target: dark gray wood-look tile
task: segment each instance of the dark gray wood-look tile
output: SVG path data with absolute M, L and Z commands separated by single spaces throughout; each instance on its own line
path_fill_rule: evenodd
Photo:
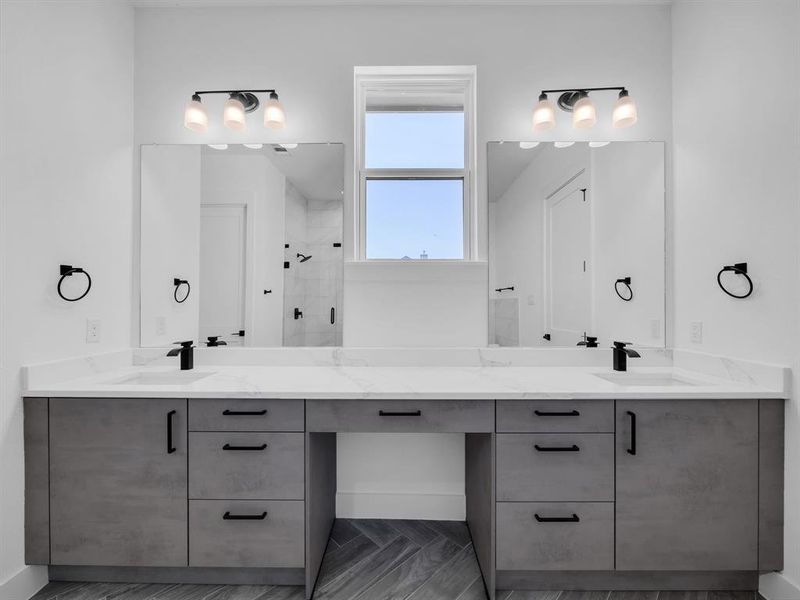
M 513 590 L 498 590 L 496 593 L 496 600 L 510 600 L 511 597 L 513 593 Z
M 487 600 L 486 588 L 482 577 L 478 576 L 472 583 L 456 600 Z M 502 596 L 498 594 L 498 598 L 502 600 Z
M 218 585 L 194 584 L 181 584 L 159 593 L 153 596 L 153 600 L 203 600 L 212 593 L 224 586 Z
M 265 585 L 227 585 L 213 592 L 202 600 L 255 600 L 260 597 L 262 597 L 271 590 L 273 586 Z
M 610 594 L 610 591 L 564 591 L 559 595 L 558 600 L 607 600 Z M 514 600 L 513 595 L 511 600 Z
M 369 538 L 379 546 L 382 547 L 388 544 L 400 535 L 399 531 L 392 526 L 390 521 L 382 519 L 358 519 L 351 520 L 351 524 L 355 526 L 361 533 Z
M 84 582 L 74 582 L 54 581 L 49 583 L 32 597 L 30 600 L 52 600 L 58 596 L 58 594 L 65 593 L 85 586 L 88 584 Z
M 362 534 L 348 519 L 335 519 L 331 534 L 331 539 L 340 547 Z
M 325 553 L 316 585 L 317 588 L 322 588 L 339 577 L 347 571 L 379 549 L 378 545 L 364 535 L 360 535 L 346 544 L 340 547 Z
M 104 600 L 114 593 L 118 594 L 133 588 L 138 584 L 126 583 L 91 583 L 81 587 L 60 593 L 56 596 L 57 600 Z
M 480 577 L 480 571 L 472 544 L 460 550 L 452 560 L 442 567 L 419 588 L 409 596 L 409 600 L 440 600 L 444 598 L 458 598 L 472 584 L 476 577 Z
M 707 596 L 708 600 L 755 600 L 756 591 L 709 591 Z
M 107 596 L 107 600 L 149 600 L 153 598 L 158 594 L 166 591 L 170 588 L 174 587 L 178 584 L 159 584 L 142 583 L 136 584 L 127 589 L 112 593 Z
M 363 600 L 402 600 L 412 593 L 428 580 L 436 571 L 451 560 L 460 550 L 459 546 L 445 538 L 441 537 L 430 543 L 396 568 L 377 581 L 357 597 Z
M 708 596 L 708 591 L 661 591 L 659 594 L 658 600 L 707 600 Z
M 464 547 L 468 545 L 472 542 L 468 527 L 465 522 L 457 521 L 431 521 L 427 523 L 430 528 L 444 536 L 459 546 Z
M 352 569 L 324 587 L 318 587 L 314 594 L 314 600 L 349 600 L 355 597 L 376 580 L 392 570 L 419 551 L 420 547 L 403 536 L 396 539 L 361 562 Z
M 557 600 L 562 592 L 560 591 L 537 591 L 526 590 L 524 591 L 509 591 L 507 597 L 506 595 L 505 600 Z M 498 600 L 503 597 L 498 596 Z
M 440 535 L 428 526 L 425 521 L 417 520 L 392 520 L 391 525 L 401 533 L 401 534 L 420 546 L 426 545 Z
M 301 586 L 276 586 L 264 594 L 256 599 L 254 600 L 304 600 L 305 596 L 305 589 Z
M 612 591 L 607 600 L 657 600 L 659 593 L 658 591 Z

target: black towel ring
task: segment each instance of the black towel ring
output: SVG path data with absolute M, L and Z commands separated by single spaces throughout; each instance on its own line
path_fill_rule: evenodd
M 88 272 L 79 267 L 73 267 L 70 265 L 60 265 L 60 278 L 58 282 L 57 289 L 58 295 L 64 300 L 68 302 L 75 302 L 85 297 L 89 292 L 92 286 L 92 279 Z M 72 298 L 66 297 L 62 292 L 62 285 L 66 277 L 70 277 L 76 273 L 82 273 L 87 278 L 87 286 L 84 292 L 80 296 Z
M 173 283 L 175 287 L 174 294 L 174 298 L 177 303 L 181 303 L 185 302 L 188 298 L 191 291 L 191 287 L 188 281 L 177 278 L 174 278 Z M 186 285 L 187 289 L 186 293 L 182 299 L 178 299 L 178 293 L 181 285 Z
M 625 277 L 616 280 L 614 287 L 615 291 L 619 298 L 624 301 L 628 302 L 632 300 L 634 295 L 633 291 L 631 287 L 631 277 Z M 628 297 L 621 294 L 618 286 L 620 283 L 625 285 L 627 288 L 629 293 Z
M 737 299 L 743 299 L 749 297 L 752 293 L 754 288 L 752 279 L 750 277 L 747 272 L 747 263 L 735 263 L 737 264 L 724 266 L 717 274 L 717 282 L 720 288 L 728 295 Z M 749 287 L 747 292 L 741 295 L 734 294 L 724 287 L 721 278 L 724 272 L 732 272 L 738 275 L 744 276 L 747 281 Z

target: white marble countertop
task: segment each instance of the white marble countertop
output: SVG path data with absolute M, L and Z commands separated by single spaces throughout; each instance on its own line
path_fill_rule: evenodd
M 173 366 L 134 366 L 114 369 L 83 377 L 55 382 L 30 382 L 23 395 L 39 397 L 181 398 L 409 399 L 604 399 L 627 398 L 652 399 L 681 399 L 786 398 L 786 392 L 749 383 L 716 377 L 693 371 L 668 367 L 631 367 L 628 372 L 615 375 L 611 369 L 598 367 L 524 366 L 482 367 L 478 366 L 243 366 L 202 364 L 187 373 L 208 375 L 193 382 L 148 384 L 123 381 L 142 373 L 182 377 L 181 372 Z M 679 384 L 663 385 L 626 385 L 605 380 L 597 375 L 616 376 L 642 381 L 671 376 L 680 380 Z

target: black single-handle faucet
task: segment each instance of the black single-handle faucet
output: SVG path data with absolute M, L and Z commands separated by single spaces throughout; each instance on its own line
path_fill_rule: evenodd
M 174 348 L 167 353 L 167 356 L 180 356 L 180 370 L 189 370 L 193 369 L 193 341 L 185 341 L 183 342 L 175 342 L 176 344 L 180 344 L 180 348 Z
M 640 354 L 634 350 L 625 347 L 630 343 L 625 342 L 613 341 L 613 370 L 623 372 L 627 370 L 627 357 L 635 358 L 639 358 Z

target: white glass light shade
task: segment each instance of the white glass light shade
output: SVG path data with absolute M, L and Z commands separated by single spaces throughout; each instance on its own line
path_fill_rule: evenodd
M 208 114 L 205 108 L 199 99 L 193 99 L 186 105 L 184 117 L 184 126 L 189 129 L 201 133 L 207 131 L 208 127 Z
M 631 126 L 636 123 L 638 118 L 636 105 L 633 99 L 626 92 L 622 92 L 614 107 L 612 115 L 612 123 L 615 128 L 623 128 Z
M 264 109 L 264 127 L 271 129 L 283 129 L 285 126 L 286 117 L 283 107 L 279 101 L 277 94 L 271 93 L 269 98 L 266 103 Z
M 556 124 L 555 117 L 555 109 L 552 103 L 544 97 L 540 96 L 540 100 L 535 107 L 533 112 L 532 123 L 534 131 L 546 131 L 554 128 Z
M 247 143 L 243 144 L 243 146 L 249 149 L 258 150 L 262 148 L 263 147 L 263 143 Z
M 235 130 L 240 130 L 244 129 L 246 124 L 245 117 L 245 112 L 243 103 L 238 99 L 234 97 L 230 97 L 224 104 L 223 115 L 223 122 L 226 127 Z
M 576 143 L 573 141 L 557 141 L 555 142 L 554 143 L 554 147 L 559 149 L 563 148 L 567 148 L 572 146 Z
M 608 145 L 612 142 L 608 141 L 593 141 L 588 143 L 589 148 L 600 148 Z
M 521 141 L 523 142 L 519 142 L 519 148 L 525 150 L 532 149 L 538 146 L 541 143 L 538 141 Z
M 573 108 L 573 127 L 579 129 L 588 129 L 594 126 L 597 119 L 595 107 L 588 95 L 583 95 L 575 104 Z

